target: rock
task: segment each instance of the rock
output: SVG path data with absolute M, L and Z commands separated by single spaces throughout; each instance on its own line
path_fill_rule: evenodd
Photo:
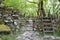
M 60 40 L 60 37 L 56 37 L 56 40 Z

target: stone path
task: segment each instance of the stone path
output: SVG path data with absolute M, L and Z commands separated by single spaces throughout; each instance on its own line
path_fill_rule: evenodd
M 16 40 L 56 40 L 60 40 L 60 37 L 56 37 L 56 39 L 55 38 L 54 36 L 49 36 L 51 37 L 47 36 L 43 36 L 45 37 L 40 36 L 38 32 L 33 31 L 32 23 L 33 22 L 29 21 L 30 22 L 21 28 L 21 32 L 16 38 Z
M 28 24 L 26 24 L 23 28 L 22 26 L 21 33 L 22 34 L 18 35 L 19 36 L 15 39 L 20 40 L 42 40 L 40 37 L 38 32 L 34 32 L 33 29 L 31 19 Z

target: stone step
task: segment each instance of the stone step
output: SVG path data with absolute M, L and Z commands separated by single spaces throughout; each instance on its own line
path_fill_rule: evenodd
M 44 27 L 44 29 L 50 29 L 54 27 L 52 27 Z
M 45 27 L 44 31 L 53 31 L 53 29 L 46 29 Z
M 51 23 L 43 23 L 43 25 L 51 25 Z
M 52 32 L 54 31 L 43 31 L 46 33 Z
M 49 17 L 43 17 L 43 19 L 52 19 Z
M 52 25 L 42 25 L 45 27 L 52 27 Z
M 49 19 L 43 19 L 43 21 L 52 21 Z
M 53 22 L 50 20 L 42 20 L 42 22 Z

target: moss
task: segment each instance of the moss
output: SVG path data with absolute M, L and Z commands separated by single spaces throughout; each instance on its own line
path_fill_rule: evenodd
M 7 25 L 1 24 L 0 27 L 0 31 L 10 31 L 10 29 Z
M 1 18 L 0 20 L 0 24 L 3 24 L 3 22 Z

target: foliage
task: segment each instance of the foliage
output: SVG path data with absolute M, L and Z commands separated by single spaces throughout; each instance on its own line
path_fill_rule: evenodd
M 50 10 L 51 15 L 52 14 L 55 13 L 59 13 L 57 12 L 59 9 L 59 7 L 56 7 L 60 4 L 56 4 L 59 2 L 56 0 L 6 0 L 3 2 L 5 6 L 11 6 L 15 8 L 20 9 L 21 15 L 26 16 L 24 17 L 30 16 L 31 17 L 38 16 L 37 13 L 38 9 L 37 11 L 38 7 L 38 3 L 42 1 L 44 1 L 44 7 L 46 15 L 47 15 Z
M 26 16 L 37 16 L 37 5 L 33 3 L 30 3 L 25 0 L 6 0 L 3 2 L 5 6 L 11 6 L 15 8 L 20 9 L 22 15 L 26 14 L 24 15 Z
M 15 40 L 15 37 L 10 35 L 3 35 L 2 38 L 2 40 Z
M 50 10 L 51 15 L 52 14 L 58 14 L 59 12 L 59 2 L 56 0 L 48 0 L 47 5 L 45 2 L 44 6 L 46 7 L 44 7 L 46 14 L 48 14 Z

